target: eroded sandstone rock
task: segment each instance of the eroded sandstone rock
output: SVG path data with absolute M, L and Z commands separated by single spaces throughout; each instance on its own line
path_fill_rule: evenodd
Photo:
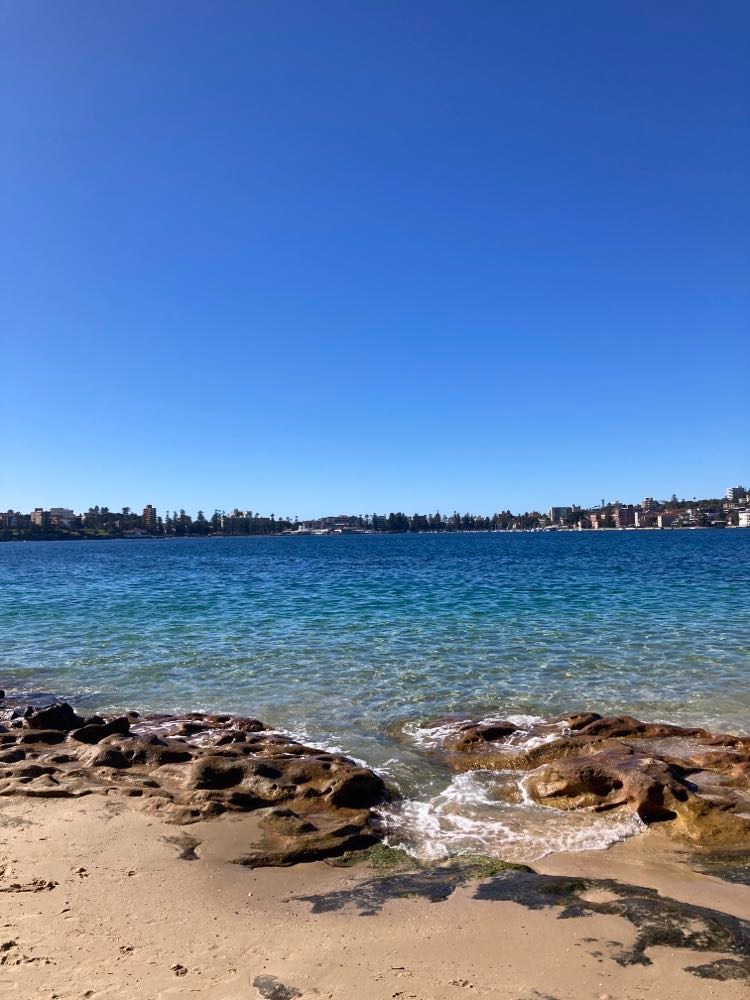
M 456 749 L 460 751 L 471 749 L 483 744 L 490 744 L 511 735 L 519 730 L 517 726 L 507 721 L 494 721 L 489 723 L 471 724 L 462 727 L 460 736 L 455 745 Z
M 116 734 L 128 735 L 130 730 L 130 721 L 125 715 L 106 722 L 98 717 L 86 720 L 85 726 L 71 731 L 71 738 L 81 742 L 93 744 L 98 743 L 107 736 Z
M 524 787 L 539 804 L 560 809 L 622 810 L 636 813 L 646 824 L 662 823 L 671 833 L 708 846 L 750 844 L 750 737 L 715 734 L 701 728 L 644 722 L 628 715 L 603 717 L 594 712 L 581 714 L 520 726 L 504 720 L 458 721 L 443 718 L 424 724 L 424 734 L 436 734 L 431 740 L 418 739 L 416 746 L 460 772 L 474 769 L 528 772 Z
M 271 731 L 256 719 L 223 715 L 148 716 L 143 719 L 135 713 L 108 718 L 98 716 L 82 719 L 69 704 L 59 704 L 24 712 L 22 726 L 0 734 L 0 796 L 67 797 L 94 794 L 120 794 L 150 812 L 177 823 L 188 823 L 234 812 L 259 811 L 262 835 L 238 861 L 250 865 L 294 863 L 365 847 L 380 840 L 383 834 L 372 808 L 389 797 L 385 785 L 375 773 L 340 754 L 323 752 Z

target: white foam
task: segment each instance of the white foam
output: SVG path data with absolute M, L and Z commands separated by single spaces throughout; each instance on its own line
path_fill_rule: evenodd
M 397 781 L 403 762 L 398 758 L 392 757 L 384 761 L 376 767 L 372 768 L 383 777 L 393 781 Z M 371 767 L 373 765 L 367 764 L 365 766 Z
M 504 716 L 505 720 L 521 728 L 527 728 L 533 725 L 544 724 L 547 720 L 540 716 L 525 714 L 512 714 Z
M 426 861 L 440 860 L 459 853 L 489 853 L 487 846 L 489 842 L 507 844 L 518 839 L 516 834 L 499 822 L 489 823 L 458 813 L 454 814 L 448 823 L 444 813 L 434 801 L 421 801 L 412 799 L 384 810 L 383 817 L 385 821 L 388 844 L 404 847 L 421 860 Z
M 427 749 L 436 747 L 442 744 L 444 740 L 454 735 L 462 726 L 471 724 L 472 720 L 468 718 L 463 720 L 454 720 L 433 726 L 422 726 L 416 722 L 404 724 L 403 733 L 417 746 Z
M 411 799 L 393 804 L 383 810 L 389 844 L 405 848 L 422 860 L 431 861 L 462 853 L 479 853 L 502 857 L 508 860 L 533 861 L 551 853 L 602 849 L 640 832 L 644 827 L 637 816 L 594 813 L 590 810 L 560 811 L 540 806 L 532 801 L 527 792 L 524 779 L 509 772 L 472 771 L 454 776 L 443 790 L 426 800 Z M 498 797 L 504 783 L 507 794 L 509 783 L 517 789 L 518 802 Z
M 462 727 L 469 725 L 489 725 L 507 721 L 518 728 L 498 744 L 498 748 L 529 749 L 548 743 L 570 734 L 570 730 L 564 722 L 550 723 L 541 716 L 521 714 L 498 715 L 494 714 L 480 719 L 462 719 L 452 720 L 433 726 L 422 726 L 417 723 L 407 723 L 403 728 L 404 734 L 417 746 L 423 749 L 435 749 L 444 744 L 450 737 L 455 737 Z M 534 727 L 545 726 L 546 732 L 533 732 Z

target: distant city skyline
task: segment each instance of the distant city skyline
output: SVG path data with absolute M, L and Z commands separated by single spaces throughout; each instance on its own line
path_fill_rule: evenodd
M 121 539 L 152 537 L 363 534 L 486 531 L 562 531 L 693 528 L 750 528 L 750 496 L 743 485 L 726 488 L 725 498 L 680 499 L 674 496 L 662 502 L 653 497 L 645 497 L 638 504 L 615 502 L 589 508 L 578 506 L 552 506 L 545 511 L 513 512 L 503 508 L 492 512 L 435 512 L 373 511 L 366 514 L 344 513 L 309 519 L 301 519 L 240 508 L 191 512 L 185 509 L 159 511 L 150 503 L 140 511 L 125 506 L 120 512 L 96 504 L 79 513 L 67 508 L 35 508 L 30 514 L 0 509 L 0 542 Z
M 3 240 L 0 246 L 2 355 L 0 494 L 16 507 L 99 504 L 202 508 L 220 501 L 304 519 L 340 510 L 521 510 L 614 498 L 633 503 L 646 494 L 703 496 L 750 468 L 747 409 L 750 362 L 750 129 L 747 122 L 749 6 L 738 3 L 501 4 L 414 0 L 408 4 L 160 2 L 154 5 L 70 2 L 3 5 Z

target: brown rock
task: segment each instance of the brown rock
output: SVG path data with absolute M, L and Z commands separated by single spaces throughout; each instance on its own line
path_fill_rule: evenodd
M 507 740 L 502 730 L 483 735 L 484 723 L 457 723 L 452 733 L 449 723 L 442 747 L 429 752 L 458 772 L 478 768 L 529 771 L 528 788 L 540 804 L 563 809 L 588 808 L 600 811 L 620 809 L 637 813 L 645 823 L 661 822 L 673 834 L 714 846 L 748 846 L 750 835 L 750 738 L 710 733 L 703 728 L 644 722 L 628 715 L 603 717 L 595 713 L 580 713 L 530 727 L 528 746 Z
M 571 730 L 575 732 L 580 730 L 592 723 L 601 719 L 603 717 L 597 713 L 579 713 L 579 714 L 567 717 L 563 719 Z
M 51 745 L 63 742 L 66 738 L 67 734 L 63 731 L 55 729 L 49 730 L 37 730 L 21 731 L 16 738 L 18 744 L 33 744 L 37 743 Z
M 118 744 L 107 744 L 103 742 L 93 745 L 79 752 L 77 760 L 93 768 L 102 768 L 125 769 L 130 767 L 130 759 Z
M 207 731 L 210 727 L 202 722 L 192 721 L 184 721 L 179 723 L 170 733 L 171 736 L 190 736 Z
M 133 714 L 107 720 L 98 715 L 82 721 L 69 706 L 51 706 L 56 710 L 27 711 L 22 729 L 0 735 L 0 795 L 53 797 L 101 793 L 119 794 L 134 805 L 174 822 L 188 823 L 232 812 L 258 811 L 263 818 L 271 806 L 282 809 L 266 823 L 262 817 L 262 837 L 249 864 L 279 864 L 325 856 L 371 844 L 382 837 L 370 809 L 388 796 L 380 777 L 339 754 L 329 754 L 305 746 L 281 734 L 269 732 L 257 719 L 195 714 L 179 717 L 151 716 L 141 721 Z M 49 746 L 65 741 L 65 753 L 49 752 Z M 65 728 L 34 728 L 43 722 L 71 727 Z M 194 745 L 188 737 L 200 734 L 201 739 Z M 137 722 L 136 733 L 129 728 Z
M 259 732 L 267 730 L 267 728 L 263 723 L 256 719 L 243 717 L 231 720 L 232 728 L 241 732 Z
M 566 809 L 585 807 L 603 811 L 627 805 L 646 823 L 674 819 L 677 814 L 672 807 L 676 801 L 686 801 L 690 793 L 674 769 L 662 761 L 635 753 L 631 748 L 624 747 L 587 757 L 570 757 L 545 765 L 530 777 L 528 785 L 529 791 L 538 801 Z
M 623 745 L 588 757 L 568 757 L 542 767 L 529 778 L 528 790 L 540 803 L 566 809 L 583 807 L 603 811 L 620 807 L 637 813 L 644 823 L 667 823 L 673 833 L 712 846 L 750 844 L 750 815 L 745 811 L 747 804 L 730 789 L 715 784 L 702 788 L 695 780 L 695 775 L 674 764 Z
M 513 724 L 505 721 L 497 721 L 489 723 L 484 723 L 462 727 L 461 734 L 455 745 L 455 750 L 462 751 L 486 743 L 493 743 L 515 733 L 519 728 Z
M 77 715 L 68 703 L 58 703 L 44 708 L 27 710 L 24 716 L 24 725 L 28 728 L 38 730 L 55 730 L 68 731 L 84 724 L 84 719 Z
M 246 853 L 235 859 L 235 863 L 251 868 L 285 866 L 318 860 L 347 852 L 365 849 L 381 839 L 382 833 L 372 821 L 368 809 L 342 817 L 325 810 L 301 812 L 288 809 L 268 809 L 263 816 L 260 825 L 261 839 Z
M 70 733 L 71 739 L 90 744 L 96 744 L 106 737 L 114 734 L 127 735 L 130 729 L 130 721 L 126 716 L 111 719 L 107 722 L 92 722 L 88 720 L 82 728 L 75 729 Z
M 646 723 L 629 716 L 618 716 L 614 717 L 599 718 L 586 725 L 582 726 L 578 731 L 578 735 L 606 739 L 627 737 L 656 738 L 679 736 L 685 736 L 708 735 L 704 729 L 688 728 L 656 723 Z

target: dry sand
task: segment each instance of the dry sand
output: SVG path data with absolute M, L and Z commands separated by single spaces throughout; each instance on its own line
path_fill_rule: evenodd
M 725 954 L 659 945 L 645 949 L 646 964 L 620 964 L 640 933 L 638 923 L 616 914 L 588 913 L 561 920 L 562 905 L 498 898 L 475 898 L 486 881 L 467 881 L 437 903 L 397 882 L 394 891 L 379 891 L 389 878 L 360 867 L 342 868 L 320 863 L 283 869 L 250 870 L 226 862 L 254 819 L 221 819 L 185 827 L 169 825 L 108 796 L 93 795 L 77 800 L 0 799 L 0 998 L 121 998 L 151 1000 L 194 996 L 211 1000 L 354 998 L 365 1000 L 539 1000 L 731 998 L 750 997 L 747 980 L 701 979 L 685 969 L 727 958 Z M 591 874 L 664 890 L 674 898 L 750 919 L 750 889 L 689 872 L 677 863 L 662 842 L 652 836 L 596 854 L 550 857 L 538 869 L 573 876 Z M 601 888 L 583 895 L 593 904 L 606 904 L 613 893 Z

